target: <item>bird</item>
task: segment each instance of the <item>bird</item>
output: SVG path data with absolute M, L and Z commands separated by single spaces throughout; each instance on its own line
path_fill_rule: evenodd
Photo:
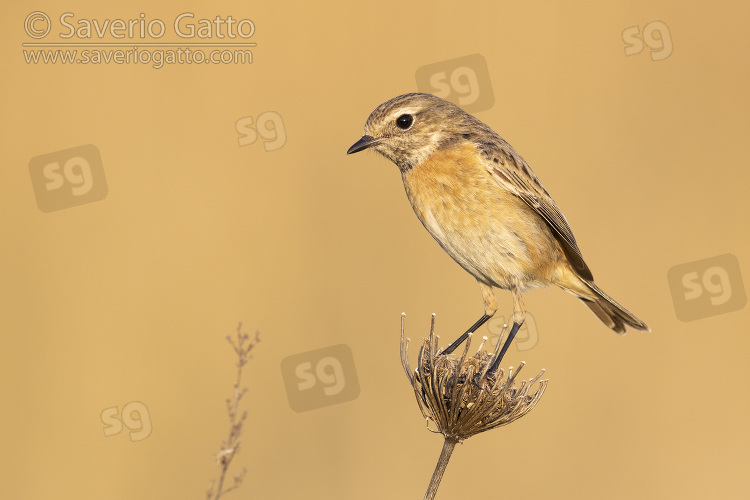
M 651 331 L 646 324 L 604 292 L 595 282 L 591 271 L 584 260 L 570 226 L 560 209 L 521 155 L 503 138 L 480 120 L 449 101 L 428 93 L 406 93 L 380 104 L 369 116 L 364 127 L 364 135 L 348 149 L 347 154 L 372 149 L 395 164 L 400 171 L 407 197 L 419 221 L 451 258 L 476 279 L 483 297 L 484 313 L 466 332 L 444 350 L 442 354 L 449 354 L 494 315 L 498 308 L 494 289 L 510 290 L 513 300 L 513 326 L 491 368 L 495 370 L 526 317 L 522 293 L 555 285 L 579 298 L 606 326 L 621 335 L 626 333 L 626 327 L 641 331 Z

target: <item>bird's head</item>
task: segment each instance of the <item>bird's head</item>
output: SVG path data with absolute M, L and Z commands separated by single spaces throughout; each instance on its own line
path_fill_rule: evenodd
M 396 97 L 378 106 L 370 115 L 366 122 L 363 137 L 348 149 L 347 155 L 371 148 L 375 150 L 393 162 L 404 172 L 418 165 L 428 158 L 439 148 L 448 146 L 462 139 L 468 139 L 472 126 L 476 127 L 476 119 L 448 101 L 430 94 L 418 93 L 411 93 Z

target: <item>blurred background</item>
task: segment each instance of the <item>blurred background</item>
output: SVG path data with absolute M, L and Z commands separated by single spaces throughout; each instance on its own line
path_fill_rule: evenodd
M 532 291 L 525 298 L 530 317 L 503 365 L 527 361 L 527 378 L 545 367 L 551 384 L 541 402 L 527 417 L 457 446 L 436 498 L 681 499 L 750 497 L 750 398 L 742 384 L 750 350 L 745 280 L 750 280 L 748 134 L 750 128 L 748 4 L 741 2 L 718 3 L 641 1 L 616 6 L 593 2 L 487 5 L 385 2 L 365 4 L 256 2 L 121 2 L 116 6 L 75 0 L 6 6 L 0 32 L 2 91 L 0 195 L 0 286 L 1 498 L 200 499 L 218 473 L 216 455 L 229 430 L 225 400 L 232 395 L 236 357 L 225 337 L 241 329 L 262 338 L 244 371 L 246 426 L 230 474 L 248 468 L 244 484 L 225 498 L 421 499 L 440 453 L 442 437 L 428 432 L 398 360 L 401 311 L 414 348 L 427 333 L 432 312 L 445 346 L 482 314 L 482 299 L 475 281 L 442 251 L 412 213 L 396 166 L 373 152 L 345 155 L 376 105 L 404 92 L 432 92 L 458 103 L 495 129 L 525 157 L 568 218 L 598 285 L 649 324 L 652 333 L 613 334 L 577 300 L 558 289 Z M 493 341 L 512 308 L 510 294 L 499 290 L 500 312 L 482 333 Z

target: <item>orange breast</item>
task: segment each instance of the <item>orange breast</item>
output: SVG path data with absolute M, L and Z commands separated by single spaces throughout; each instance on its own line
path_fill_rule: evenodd
M 553 270 L 560 259 L 561 251 L 545 221 L 518 197 L 503 188 L 492 178 L 473 144 L 465 143 L 459 147 L 437 151 L 427 160 L 402 175 L 406 192 L 416 214 L 425 227 L 451 257 L 479 280 L 492 286 L 508 288 L 513 280 L 529 288 L 546 285 L 552 277 Z

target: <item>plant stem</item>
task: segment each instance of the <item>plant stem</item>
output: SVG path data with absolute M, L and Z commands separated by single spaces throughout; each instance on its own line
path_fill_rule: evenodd
M 436 494 L 443 475 L 448 463 L 454 448 L 458 441 L 450 438 L 445 438 L 444 444 L 436 467 L 431 479 L 426 493 L 423 500 L 433 500 Z

